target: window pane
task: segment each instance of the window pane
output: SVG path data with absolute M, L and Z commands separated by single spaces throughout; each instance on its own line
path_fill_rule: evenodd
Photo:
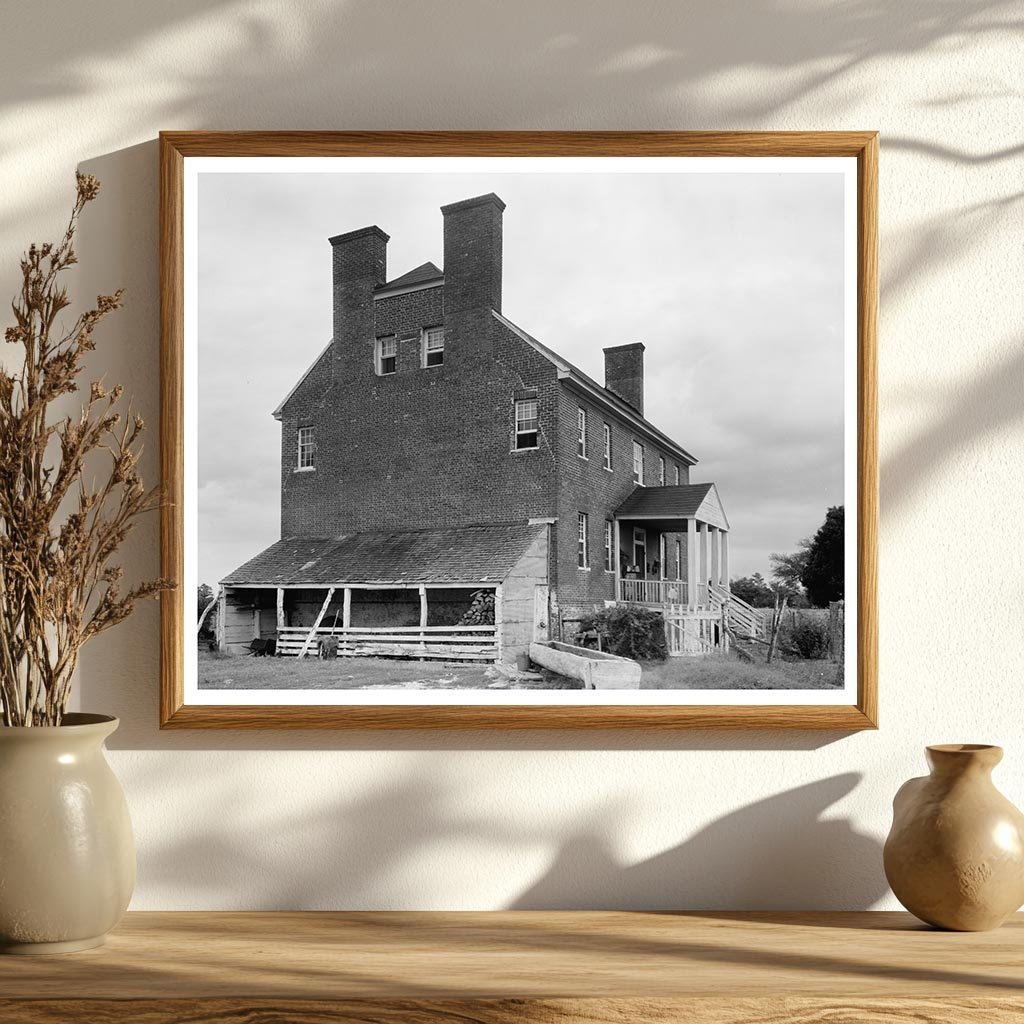
M 515 404 L 515 449 L 529 449 L 538 447 L 538 429 L 539 423 L 538 404 L 536 399 L 518 400 Z
M 516 424 L 517 430 L 526 430 L 533 431 L 537 429 L 538 418 L 537 405 L 536 400 L 525 400 L 517 403 L 516 414 Z
M 312 467 L 315 463 L 315 434 L 312 426 L 298 428 L 298 468 L 304 468 Z
M 442 365 L 444 361 L 444 333 L 443 328 L 433 328 L 425 331 L 424 356 L 424 365 L 428 367 Z
M 396 335 L 378 339 L 378 374 L 383 375 L 397 372 L 397 347 L 398 343 Z

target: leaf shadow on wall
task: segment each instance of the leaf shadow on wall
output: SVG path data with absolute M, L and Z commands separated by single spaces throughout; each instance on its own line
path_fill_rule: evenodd
M 591 807 L 571 785 L 526 816 L 474 797 L 450 775 L 417 758 L 406 764 L 384 794 L 366 790 L 350 798 L 339 795 L 306 807 L 268 803 L 258 789 L 227 779 L 209 779 L 209 799 L 219 804 L 224 825 L 214 836 L 186 817 L 173 828 L 170 842 L 142 838 L 139 886 L 153 900 L 186 898 L 190 909 L 214 908 L 234 899 L 239 875 L 247 879 L 245 909 L 326 909 L 466 907 L 466 888 L 455 865 L 482 860 L 499 894 L 491 900 L 510 909 L 771 910 L 821 908 L 870 909 L 885 892 L 880 843 L 854 828 L 848 817 L 827 817 L 830 807 L 847 797 L 861 781 L 861 773 L 845 773 L 783 791 L 730 812 L 662 853 L 631 864 L 607 837 L 625 835 L 633 812 L 622 792 Z M 689 824 L 684 781 L 666 779 L 663 815 L 686 834 Z M 143 769 L 133 785 L 162 787 L 167 780 Z
M 423 38 L 435 38 L 429 61 L 459 73 L 467 85 L 446 123 L 453 127 L 662 128 L 683 123 L 727 128 L 770 123 L 807 96 L 841 85 L 849 71 L 874 59 L 923 53 L 953 41 L 1014 31 L 1013 5 L 977 0 L 939 5 L 923 0 L 887 7 L 856 1 L 815 20 L 778 2 L 711 4 L 667 18 L 662 11 L 601 4 L 585 20 L 568 8 L 533 0 L 506 18 L 494 9 L 508 61 L 479 61 L 468 40 L 481 29 L 479 9 L 466 1 L 451 6 L 449 32 L 437 32 L 436 16 L 426 8 L 356 1 L 320 9 L 288 33 L 274 12 L 219 5 L 215 33 L 225 58 L 208 67 L 201 59 L 182 62 L 166 89 L 146 101 L 138 123 L 204 128 L 381 128 L 436 123 L 435 95 L 422 87 Z M 128 749 L 814 749 L 843 737 L 837 733 L 602 732 L 545 733 L 162 732 L 157 729 L 158 652 L 156 611 L 148 605 L 135 618 L 82 650 L 80 679 L 81 706 L 114 710 L 123 722 L 110 747 Z M 81 283 L 75 294 L 97 294 L 127 283 L 128 305 L 105 329 L 96 363 L 112 382 L 123 381 L 154 427 L 158 392 L 157 151 L 155 140 L 116 149 L 129 132 L 114 120 L 96 129 L 93 157 L 81 165 L 104 181 L 105 201 L 83 225 Z M 105 20 L 85 18 L 74 34 L 52 33 L 45 62 L 17 33 L 37 41 L 30 22 L 12 22 L 8 39 L 15 67 L 19 53 L 33 54 L 30 72 L 10 78 L 24 94 L 67 102 L 74 96 L 101 95 L 108 81 L 84 72 L 89 58 L 109 58 L 156 35 L 171 39 L 212 10 L 193 0 L 155 16 L 127 0 L 112 0 L 104 8 L 119 23 L 116 46 Z M 993 404 L 986 385 L 971 390 L 955 409 L 937 405 L 930 425 L 882 466 L 883 502 L 903 502 L 923 485 L 970 433 L 988 433 L 1015 416 L 1012 373 L 988 382 L 1002 397 Z M 883 267 L 883 299 L 905 293 L 937 267 L 936 252 L 953 260 L 999 226 L 1007 205 L 1020 197 L 1007 197 L 964 210 L 966 220 L 945 213 L 897 242 Z M 976 176 L 1018 154 L 1019 146 L 969 153 L 935 138 L 883 138 L 883 150 L 963 167 Z M 158 573 L 158 529 L 154 516 L 128 542 L 124 562 L 144 576 Z M 747 68 L 759 68 L 765 88 L 721 91 L 707 85 Z M 948 106 L 1004 100 L 1007 93 L 989 90 L 984 96 L 957 94 L 940 99 Z M 153 432 L 142 468 L 150 481 L 158 475 Z M 501 88 L 516 99 L 515 116 L 492 102 Z M 392 20 L 400 17 L 402 32 L 391 31 Z M 7 92 L 6 103 L 25 97 Z
M 577 833 L 563 843 L 547 872 L 513 902 L 512 909 L 643 909 L 675 905 L 695 910 L 745 906 L 762 910 L 789 910 L 828 906 L 867 910 L 886 892 L 879 842 L 854 828 L 848 818 L 823 818 L 829 807 L 851 793 L 863 777 L 858 773 L 846 773 L 783 791 L 724 815 L 678 846 L 635 864 L 624 864 L 609 846 L 606 827 Z

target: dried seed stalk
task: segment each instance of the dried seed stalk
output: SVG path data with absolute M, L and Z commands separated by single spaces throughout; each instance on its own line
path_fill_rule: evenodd
M 122 290 L 97 298 L 96 306 L 79 315 L 68 331 L 58 324 L 59 315 L 71 304 L 59 274 L 78 261 L 72 245 L 82 208 L 98 194 L 100 184 L 92 175 L 77 174 L 77 197 L 65 234 L 58 244 L 32 245 L 21 261 L 22 285 L 12 304 L 14 324 L 5 330 L 6 342 L 24 348 L 20 373 L 0 372 L 0 710 L 4 726 L 59 725 L 67 706 L 79 650 L 87 640 L 131 615 L 136 602 L 174 585 L 161 578 L 121 590 L 122 569 L 112 561 L 139 516 L 159 505 L 159 489 L 146 490 L 137 469 L 144 421 L 129 408 L 124 419 L 118 409 L 124 389 L 93 382 L 79 414 L 50 422 L 51 403 L 78 390 L 83 358 L 95 348 L 94 333 L 101 320 L 122 305 Z M 83 466 L 92 453 L 109 460 L 109 477 L 101 484 L 85 484 Z

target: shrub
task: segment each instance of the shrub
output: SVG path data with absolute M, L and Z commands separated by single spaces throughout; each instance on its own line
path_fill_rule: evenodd
M 599 630 L 606 639 L 606 649 L 611 653 L 637 660 L 652 661 L 664 661 L 667 657 L 667 648 L 664 619 L 661 613 L 647 609 L 625 606 L 617 606 L 586 616 L 581 620 L 580 627 L 582 631 Z
M 786 630 L 782 638 L 785 645 L 791 648 L 801 657 L 807 659 L 822 659 L 827 656 L 828 644 L 828 627 L 826 621 L 809 618 L 804 618 L 797 621 L 796 625 Z

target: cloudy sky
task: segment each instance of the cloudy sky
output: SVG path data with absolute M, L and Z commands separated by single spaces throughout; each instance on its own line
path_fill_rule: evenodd
M 793 550 L 843 498 L 843 182 L 840 174 L 252 173 L 203 173 L 198 187 L 199 489 L 199 580 L 212 583 L 279 538 L 279 425 L 270 414 L 331 337 L 331 235 L 375 223 L 389 234 L 388 275 L 391 279 L 428 260 L 443 266 L 441 205 L 493 190 L 505 200 L 503 314 L 602 383 L 604 346 L 640 341 L 646 343 L 646 416 L 700 460 L 690 473 L 693 482 L 716 481 L 731 524 L 731 574 L 768 573 L 770 552 Z

